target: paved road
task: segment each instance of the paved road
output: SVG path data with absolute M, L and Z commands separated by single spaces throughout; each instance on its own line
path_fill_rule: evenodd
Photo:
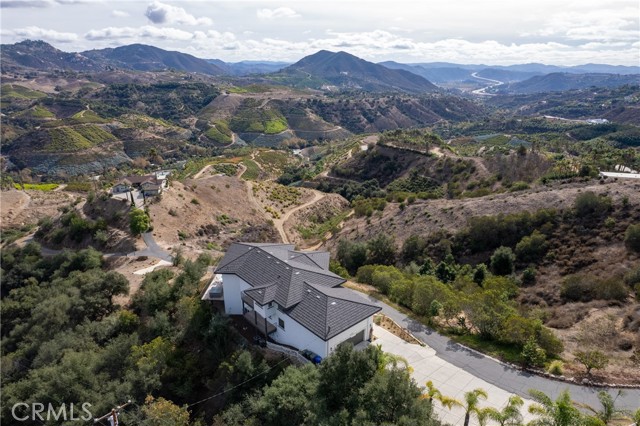
M 172 256 L 166 251 L 159 246 L 156 242 L 151 232 L 147 232 L 142 234 L 143 239 L 148 248 L 138 251 L 133 252 L 128 254 L 129 257 L 136 257 L 141 256 L 154 257 L 168 262 L 172 262 L 173 260 Z
M 540 390 L 555 399 L 561 391 L 568 388 L 574 401 L 599 407 L 597 393 L 604 388 L 582 386 L 555 380 L 531 374 L 509 366 L 456 343 L 432 330 L 386 304 L 372 297 L 356 291 L 348 289 L 354 293 L 381 307 L 383 313 L 410 331 L 418 338 L 435 350 L 438 357 L 472 374 L 476 377 L 494 385 L 508 392 L 529 398 L 528 389 L 535 389 Z M 640 408 L 640 389 L 623 389 L 623 395 L 616 400 L 618 408 L 634 410 Z M 618 390 L 608 388 L 612 393 Z
M 640 179 L 640 174 L 636 173 L 615 172 L 600 172 L 600 176 L 601 175 L 606 177 L 621 178 Z

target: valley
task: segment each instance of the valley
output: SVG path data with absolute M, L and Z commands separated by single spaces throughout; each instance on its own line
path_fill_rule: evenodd
M 24 42 L 2 48 L 1 220 L 3 269 L 3 316 L 8 315 L 3 362 L 9 362 L 3 406 L 26 395 L 22 383 L 35 383 L 44 368 L 61 369 L 84 365 L 81 356 L 104 377 L 126 372 L 115 387 L 145 405 L 134 414 L 141 417 L 162 398 L 190 408 L 208 394 L 220 394 L 185 415 L 222 425 L 262 417 L 261 406 L 248 406 L 249 391 L 268 399 L 269 389 L 290 375 L 304 375 L 311 384 L 330 367 L 288 367 L 291 359 L 251 345 L 241 316 L 231 319 L 206 295 L 216 270 L 240 243 L 291 244 L 298 250 L 329 252 L 327 275 L 342 280 L 355 299 L 371 302 L 428 346 L 406 352 L 412 357 L 434 357 L 470 378 L 452 397 L 464 398 L 473 380 L 496 389 L 486 402 L 500 410 L 512 393 L 524 398 L 527 407 L 536 401 L 529 384 L 557 399 L 566 386 L 577 403 L 598 406 L 597 390 L 624 391 L 617 403 L 627 410 L 635 410 L 640 383 L 640 147 L 640 87 L 635 69 L 582 67 L 544 68 L 535 64 L 507 67 L 477 65 L 373 63 L 344 52 L 319 51 L 294 63 L 224 63 L 139 44 L 70 54 L 41 42 Z M 463 408 L 447 409 L 445 397 L 426 418 L 435 410 L 444 421 L 462 422 Z M 59 341 L 49 340 L 36 318 L 50 318 Z M 410 382 L 411 368 L 403 376 L 426 401 L 424 383 Z M 132 180 L 139 198 L 132 207 L 125 178 Z M 379 356 L 369 350 L 340 355 L 345 357 Z M 379 376 L 397 368 L 380 360 Z M 34 303 L 39 290 L 49 295 L 48 303 Z M 76 339 L 90 340 L 89 348 L 80 346 Z M 77 385 L 100 393 L 92 383 Z M 154 187 L 160 173 L 167 182 Z M 117 362 L 117 352 L 132 353 Z M 587 409 L 574 415 L 586 420 Z

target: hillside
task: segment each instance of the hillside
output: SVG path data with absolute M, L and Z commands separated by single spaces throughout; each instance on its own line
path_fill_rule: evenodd
M 79 53 L 67 53 L 55 48 L 47 43 L 42 41 L 35 41 L 27 40 L 13 44 L 2 44 L 1 49 L 0 58 L 3 72 L 14 70 L 23 67 L 32 68 L 42 70 L 52 70 L 97 71 L 104 69 L 104 65 Z
M 519 82 L 501 86 L 499 88 L 499 93 L 508 93 L 527 94 L 545 92 L 563 91 L 587 88 L 593 86 L 609 88 L 613 88 L 626 85 L 636 85 L 640 84 L 640 75 L 591 74 L 553 73 L 541 76 L 535 76 L 529 79 Z
M 437 91 L 437 87 L 425 79 L 421 77 L 404 70 L 394 70 L 361 59 L 345 52 L 332 52 L 323 50 L 302 59 L 294 64 L 287 67 L 272 76 L 275 81 L 292 84 L 303 87 L 310 87 L 319 89 L 325 86 L 334 86 L 339 90 L 357 90 L 383 92 L 427 93 Z
M 82 55 L 100 63 L 115 67 L 143 71 L 160 71 L 170 69 L 174 69 L 180 71 L 201 73 L 211 75 L 221 75 L 226 73 L 224 69 L 217 65 L 191 55 L 179 52 L 163 50 L 153 46 L 138 44 L 133 44 L 114 48 L 110 48 L 86 51 L 81 53 Z

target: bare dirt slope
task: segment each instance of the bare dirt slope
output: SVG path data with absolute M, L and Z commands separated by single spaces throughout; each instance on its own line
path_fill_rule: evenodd
M 454 232 L 464 227 L 468 219 L 475 216 L 494 215 L 527 211 L 532 212 L 544 208 L 552 208 L 559 209 L 571 207 L 577 195 L 583 192 L 592 191 L 598 194 L 605 194 L 612 198 L 614 203 L 619 203 L 624 196 L 628 197 L 631 205 L 640 205 L 640 183 L 629 181 L 611 181 L 603 185 L 594 180 L 585 183 L 578 183 L 540 187 L 515 193 L 506 193 L 477 198 L 456 199 L 419 200 L 401 210 L 399 203 L 389 203 L 382 214 L 375 213 L 371 218 L 353 218 L 346 223 L 343 229 L 328 242 L 328 247 L 334 247 L 340 238 L 348 238 L 354 240 L 366 240 L 375 236 L 382 230 L 393 234 L 399 247 L 412 234 L 428 235 L 442 230 Z
M 37 223 L 39 219 L 47 216 L 54 217 L 59 214 L 59 208 L 67 205 L 75 199 L 75 194 L 62 191 L 52 191 L 48 192 L 40 191 L 26 191 L 10 190 L 0 192 L 0 224 L 3 229 L 10 227 L 20 226 Z

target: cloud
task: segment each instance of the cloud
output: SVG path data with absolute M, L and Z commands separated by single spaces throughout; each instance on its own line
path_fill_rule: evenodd
M 97 30 L 91 30 L 84 35 L 85 39 L 94 41 L 101 40 L 126 40 L 143 38 L 147 38 L 163 40 L 186 41 L 192 40 L 194 36 L 192 33 L 178 29 L 169 27 L 160 28 L 148 25 L 140 27 L 109 27 Z
M 129 13 L 124 11 L 118 10 L 114 10 L 111 12 L 111 16 L 114 17 L 129 17 L 130 15 Z
M 78 40 L 78 35 L 74 33 L 60 32 L 54 30 L 46 29 L 34 26 L 30 26 L 25 28 L 6 30 L 2 30 L 0 34 L 4 37 L 9 37 L 27 39 L 36 39 L 62 43 L 69 43 Z
M 0 8 L 43 8 L 51 6 L 54 2 L 50 0 L 5 0 L 0 2 Z
M 149 20 L 155 24 L 182 24 L 195 26 L 196 25 L 212 25 L 212 20 L 206 17 L 197 18 L 187 12 L 183 8 L 170 5 L 157 1 L 153 1 L 147 8 L 145 15 Z
M 0 2 L 0 8 L 46 8 L 58 4 L 66 5 L 69 4 L 79 4 L 98 3 L 103 1 L 101 0 L 4 0 Z
M 552 15 L 543 25 L 541 29 L 533 32 L 520 34 L 524 36 L 540 36 L 544 37 L 559 36 L 568 40 L 579 41 L 632 41 L 637 40 L 640 27 L 637 8 L 623 7 L 623 8 L 600 10 L 565 12 Z
M 287 18 L 296 18 L 302 16 L 292 9 L 287 7 L 281 7 L 274 9 L 268 9 L 268 8 L 257 10 L 257 18 L 264 20 L 269 20 Z

